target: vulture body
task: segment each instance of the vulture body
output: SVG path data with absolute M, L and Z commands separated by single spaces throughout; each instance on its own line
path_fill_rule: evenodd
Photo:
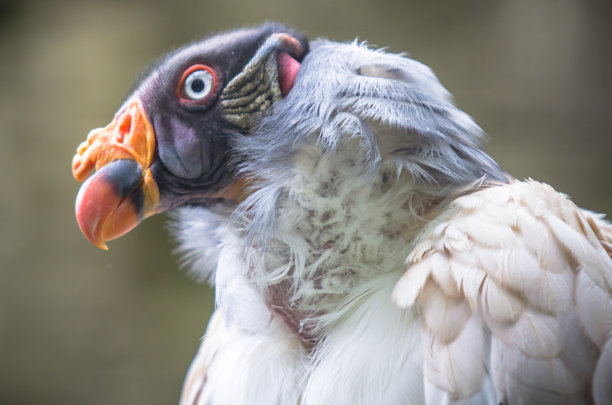
M 480 128 L 452 103 L 450 96 L 427 67 L 406 57 L 375 50 L 358 43 L 311 42 L 280 24 L 219 34 L 172 53 L 147 75 L 107 129 L 94 131 L 79 149 L 72 166 L 78 180 L 90 176 L 77 197 L 77 217 L 84 234 L 99 246 L 127 231 L 148 215 L 176 207 L 174 231 L 186 259 L 200 278 L 210 280 L 216 288 L 216 310 L 185 380 L 180 404 L 612 404 L 612 227 L 602 216 L 576 207 L 566 196 L 534 180 L 518 181 L 502 170 L 482 149 Z

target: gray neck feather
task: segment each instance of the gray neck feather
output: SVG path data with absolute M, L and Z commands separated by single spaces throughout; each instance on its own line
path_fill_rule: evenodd
M 342 44 L 319 40 L 311 43 L 311 52 L 306 56 L 294 87 L 287 97 L 269 109 L 257 124 L 250 137 L 238 137 L 236 148 L 244 155 L 243 174 L 258 179 L 257 190 L 240 208 L 234 218 L 248 216 L 250 239 L 268 240 L 273 233 L 275 213 L 290 187 L 296 152 L 306 145 L 317 145 L 323 153 L 333 153 L 347 141 L 357 139 L 360 143 L 364 165 L 363 170 L 354 174 L 356 178 L 375 174 L 383 163 L 392 159 L 396 164 L 398 173 L 405 171 L 411 175 L 416 189 L 440 201 L 448 200 L 474 189 L 507 182 L 511 179 L 482 148 L 484 133 L 471 118 L 453 104 L 450 95 L 427 66 L 403 56 L 370 49 L 362 43 Z

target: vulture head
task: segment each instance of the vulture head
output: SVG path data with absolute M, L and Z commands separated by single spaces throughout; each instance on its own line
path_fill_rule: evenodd
M 259 27 L 222 33 L 188 45 L 165 56 L 146 73 L 106 127 L 92 130 L 85 141 L 79 145 L 72 164 L 73 176 L 83 183 L 76 199 L 76 217 L 82 232 L 96 246 L 106 249 L 105 241 L 119 237 L 133 228 L 145 217 L 183 205 L 194 204 L 210 204 L 223 199 L 240 200 L 243 184 L 236 172 L 239 156 L 232 150 L 238 138 L 246 136 L 265 111 L 286 96 L 291 90 L 302 59 L 309 49 L 306 37 L 279 24 L 268 23 Z

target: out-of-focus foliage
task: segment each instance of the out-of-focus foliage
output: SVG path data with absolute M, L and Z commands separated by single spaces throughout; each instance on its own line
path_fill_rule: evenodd
M 0 404 L 164 404 L 176 402 L 184 373 L 197 348 L 213 304 L 212 290 L 189 280 L 177 267 L 162 216 L 151 218 L 103 252 L 90 245 L 81 235 L 74 219 L 73 206 L 78 184 L 71 178 L 70 161 L 77 145 L 91 128 L 108 123 L 140 70 L 165 51 L 214 31 L 271 19 L 282 21 L 315 37 L 323 36 L 338 40 L 360 39 L 399 52 L 404 51 L 431 66 L 464 109 L 492 136 L 487 150 L 516 177 L 533 177 L 550 183 L 586 208 L 612 213 L 612 117 L 611 110 L 612 34 L 609 2 L 558 0 L 454 1 L 266 0 L 160 1 L 4 1 L 0 1 L 0 268 Z

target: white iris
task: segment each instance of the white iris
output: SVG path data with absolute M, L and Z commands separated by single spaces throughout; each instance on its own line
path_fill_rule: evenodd
M 184 95 L 191 100 L 200 100 L 206 97 L 211 92 L 213 84 L 213 77 L 211 73 L 206 70 L 196 70 L 188 75 L 183 84 Z

